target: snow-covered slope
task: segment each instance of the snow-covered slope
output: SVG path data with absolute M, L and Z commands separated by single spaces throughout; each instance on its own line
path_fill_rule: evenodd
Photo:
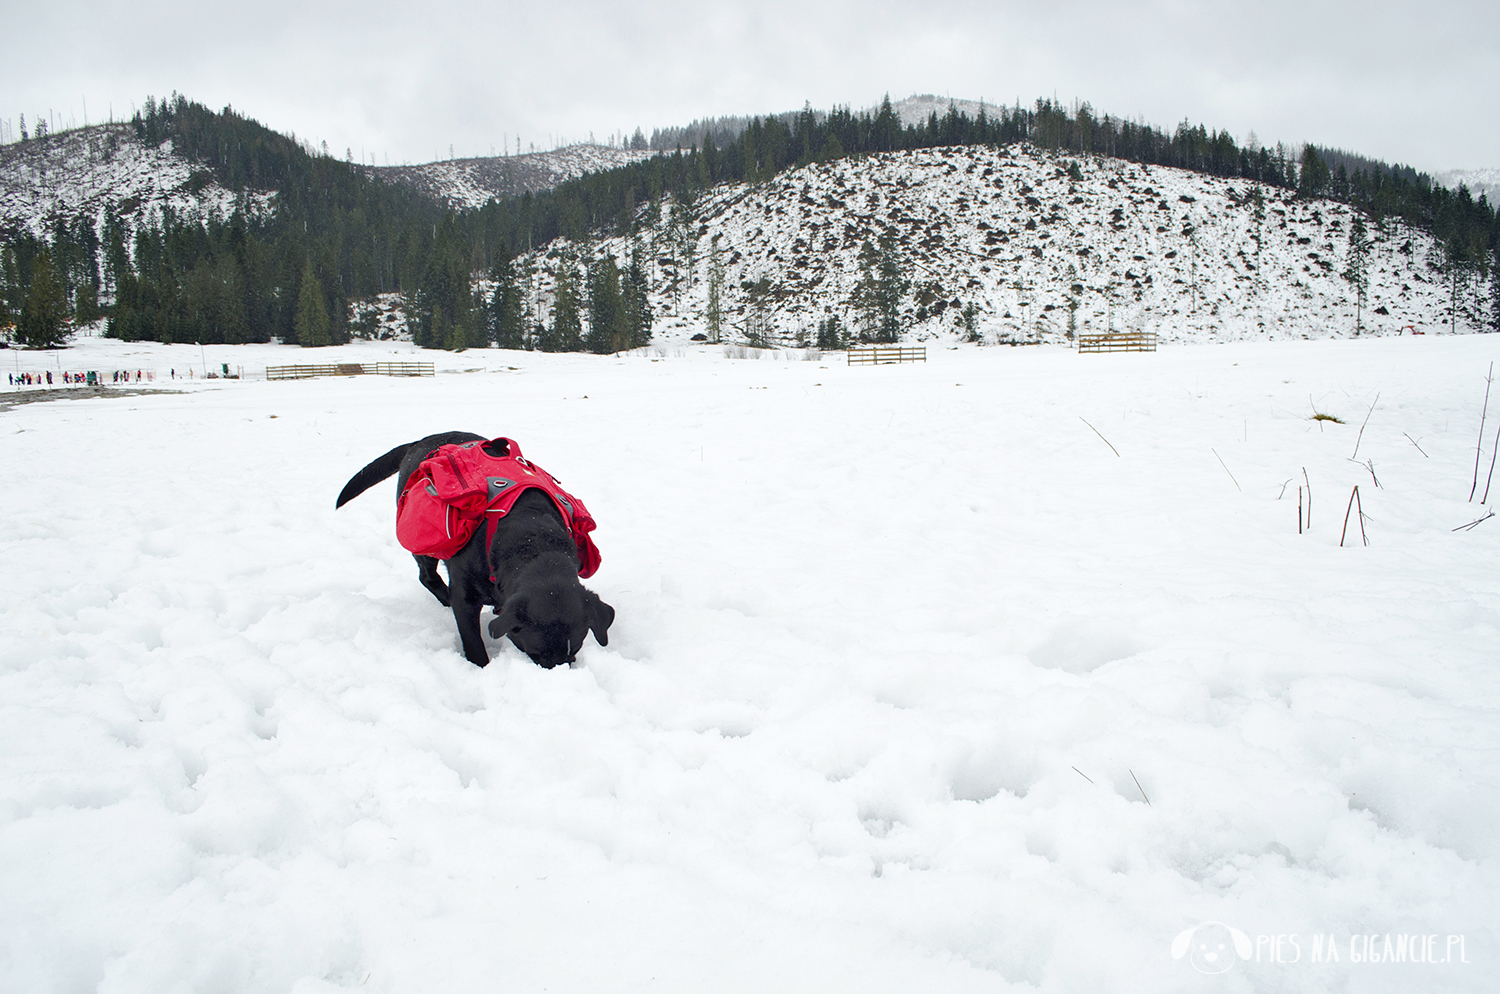
M 82 217 L 98 226 L 109 209 L 118 211 L 126 225 L 157 223 L 166 209 L 184 219 L 226 218 L 236 206 L 236 194 L 217 183 L 211 173 L 174 153 L 170 140 L 155 147 L 139 140 L 128 124 L 107 124 L 82 128 L 0 147 L 0 230 L 27 231 L 39 237 L 51 232 L 59 221 L 71 223 Z M 247 194 L 247 206 L 254 211 L 269 210 L 274 193 Z
M 1479 169 L 1454 169 L 1437 173 L 1433 178 L 1439 183 L 1456 191 L 1460 185 L 1466 186 L 1475 198 L 1485 194 L 1493 205 L 1500 192 L 1500 168 L 1483 168 Z
M 599 145 L 581 144 L 550 151 L 509 156 L 456 159 L 411 166 L 368 167 L 369 172 L 388 181 L 405 184 L 456 209 L 476 208 L 495 198 L 548 189 L 585 174 L 614 168 L 658 154 L 649 150 L 632 150 Z
M 688 231 L 673 228 L 670 209 L 635 239 L 653 263 L 655 313 L 702 326 L 711 240 L 719 235 L 730 323 L 743 328 L 747 283 L 770 282 L 770 323 L 782 341 L 813 333 L 827 314 L 853 323 L 862 246 L 888 235 L 896 243 L 910 285 L 903 310 L 913 338 L 956 332 L 964 306 L 975 305 L 979 332 L 991 343 L 1066 339 L 1070 298 L 1077 299 L 1076 332 L 1144 328 L 1172 341 L 1341 336 L 1355 333 L 1355 298 L 1344 272 L 1352 214 L 1348 206 L 1265 188 L 1263 217 L 1258 221 L 1246 182 L 1110 159 L 1065 157 L 1018 146 L 1007 149 L 949 148 L 893 153 L 799 168 L 759 186 L 724 186 L 696 202 Z M 1408 326 L 1430 331 L 1447 326 L 1449 291 L 1436 267 L 1436 243 L 1398 221 L 1370 228 L 1369 292 L 1362 317 L 1366 333 L 1394 334 Z M 1478 290 L 1460 291 L 1457 330 L 1472 330 L 1480 316 Z M 544 312 L 559 254 L 556 245 L 537 259 Z M 618 237 L 594 245 L 626 258 L 632 242 Z
M 926 123 L 933 113 L 942 119 L 951 106 L 974 120 L 982 108 L 987 115 L 993 116 L 997 110 L 994 103 L 951 98 L 928 94 L 915 94 L 901 100 L 892 102 L 892 108 L 904 126 L 918 126 Z M 872 114 L 878 111 L 877 107 L 868 110 Z

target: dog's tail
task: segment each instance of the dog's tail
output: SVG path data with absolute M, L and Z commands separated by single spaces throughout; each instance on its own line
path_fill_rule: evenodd
M 368 464 L 350 479 L 337 498 L 336 508 L 340 507 L 376 484 L 396 474 L 407 451 L 413 443 L 406 443 L 396 447 Z

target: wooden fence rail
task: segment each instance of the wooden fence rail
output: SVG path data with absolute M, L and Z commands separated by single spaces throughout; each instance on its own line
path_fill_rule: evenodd
M 1089 335 L 1078 335 L 1077 348 L 1078 353 L 1092 352 L 1157 351 L 1157 337 L 1156 333 L 1138 332 Z
M 274 366 L 265 367 L 267 380 L 310 378 L 330 376 L 374 375 L 395 376 L 436 376 L 434 363 L 408 362 L 390 363 L 367 363 L 309 364 Z
M 875 347 L 852 348 L 847 351 L 847 365 L 866 364 L 882 364 L 926 361 L 926 353 L 925 346 L 873 346 Z

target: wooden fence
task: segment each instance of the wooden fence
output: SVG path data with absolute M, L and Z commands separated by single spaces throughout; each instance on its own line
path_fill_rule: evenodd
M 265 371 L 267 380 L 290 379 L 300 379 L 331 376 L 375 375 L 394 376 L 436 376 L 434 363 L 409 362 L 390 363 L 342 363 L 336 364 L 268 366 Z
M 926 361 L 926 353 L 925 346 L 891 346 L 877 346 L 848 349 L 847 365 L 866 364 L 882 364 Z
M 1124 332 L 1111 334 L 1079 335 L 1077 339 L 1077 349 L 1078 353 L 1091 352 L 1157 351 L 1157 337 L 1156 333 L 1138 332 Z

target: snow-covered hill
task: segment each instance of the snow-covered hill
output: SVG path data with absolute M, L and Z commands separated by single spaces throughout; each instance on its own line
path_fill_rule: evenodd
M 456 159 L 409 166 L 367 167 L 367 171 L 388 181 L 407 185 L 455 209 L 477 208 L 492 199 L 548 189 L 585 174 L 615 168 L 658 153 L 648 150 L 633 150 L 593 144 L 580 144 L 550 151 L 508 156 Z
M 1481 195 L 1487 196 L 1492 205 L 1500 194 L 1500 168 L 1483 168 L 1479 169 L 1454 169 L 1441 172 L 1433 177 L 1437 182 L 1456 191 L 1461 185 L 1467 187 L 1476 200 Z
M 0 147 L 0 230 L 26 231 L 40 238 L 54 230 L 59 221 L 71 224 L 83 217 L 98 227 L 109 209 L 117 211 L 128 229 L 134 225 L 159 223 L 165 209 L 184 219 L 226 218 L 234 209 L 237 195 L 219 184 L 210 172 L 174 153 L 170 140 L 154 147 L 137 138 L 131 125 L 117 123 L 91 126 Z M 271 209 L 274 193 L 246 194 L 246 206 L 254 212 Z
M 892 108 L 904 126 L 919 126 L 925 124 L 933 113 L 942 119 L 951 107 L 972 119 L 976 119 L 982 108 L 988 116 L 993 116 L 997 111 L 994 103 L 963 99 L 957 99 L 929 94 L 915 94 L 901 100 L 892 102 Z M 879 110 L 877 106 L 868 110 L 872 115 Z
M 1111 159 L 1058 156 L 1025 146 L 1006 149 L 950 148 L 893 153 L 799 168 L 761 185 L 724 186 L 695 203 L 688 231 L 674 227 L 669 209 L 633 241 L 653 260 L 655 314 L 701 331 L 706 303 L 711 240 L 718 235 L 730 325 L 743 329 L 748 285 L 765 279 L 773 337 L 789 342 L 813 333 L 828 314 L 853 323 L 862 247 L 887 235 L 896 243 L 910 285 L 903 312 L 913 338 L 957 332 L 962 310 L 972 303 L 983 340 L 993 342 L 1059 341 L 1068 337 L 1070 299 L 1076 299 L 1075 330 L 1145 329 L 1172 341 L 1345 336 L 1355 333 L 1355 298 L 1344 272 L 1352 214 L 1349 206 L 1266 188 L 1260 220 L 1245 182 Z M 1366 333 L 1395 334 L 1406 327 L 1434 331 L 1448 326 L 1450 292 L 1435 264 L 1440 254 L 1430 236 L 1394 221 L 1370 226 L 1369 292 L 1362 318 Z M 537 254 L 536 294 L 545 313 L 561 245 Z M 1457 330 L 1473 330 L 1480 317 L 1479 287 L 1460 288 Z M 634 243 L 616 237 L 593 245 L 625 259 Z
M 54 231 L 59 220 L 71 224 L 84 217 L 98 227 L 107 211 L 116 209 L 129 229 L 139 223 L 158 223 L 167 208 L 182 219 L 226 218 L 236 207 L 237 195 L 219 184 L 210 171 L 178 154 L 169 141 L 153 146 L 140 140 L 131 125 L 118 123 L 81 128 L 25 142 L 0 146 L 0 231 L 26 231 L 39 237 Z M 495 197 L 543 190 L 587 173 L 613 168 L 657 153 L 595 145 L 577 145 L 552 151 L 514 156 L 443 161 L 414 166 L 364 167 L 372 175 L 413 188 L 455 209 L 477 208 Z M 247 193 L 245 206 L 252 211 L 272 210 L 275 193 Z

